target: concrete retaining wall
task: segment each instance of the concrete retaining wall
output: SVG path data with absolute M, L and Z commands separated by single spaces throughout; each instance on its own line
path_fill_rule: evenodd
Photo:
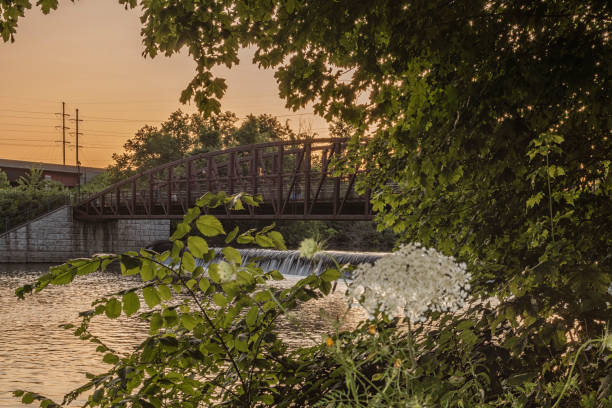
M 154 241 L 167 239 L 170 234 L 170 220 L 116 220 L 101 222 L 86 222 L 73 220 L 71 206 L 64 206 L 0 236 L 0 263 L 63 262 L 71 258 L 90 256 L 95 253 L 118 253 L 141 248 Z

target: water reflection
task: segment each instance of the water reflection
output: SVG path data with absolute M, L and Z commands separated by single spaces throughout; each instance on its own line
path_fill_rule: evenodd
M 61 323 L 79 323 L 78 312 L 90 309 L 92 300 L 116 291 L 130 287 L 137 283 L 137 279 L 128 279 L 115 272 L 100 273 L 78 278 L 71 285 L 50 287 L 40 294 L 26 297 L 22 302 L 13 295 L 16 288 L 32 281 L 48 270 L 49 265 L 14 265 L 0 264 L 0 407 L 17 407 L 20 403 L 9 393 L 16 389 L 26 389 L 38 392 L 59 401 L 65 393 L 84 383 L 86 372 L 100 373 L 109 367 L 101 362 L 101 355 L 95 352 L 96 345 L 76 338 L 71 331 L 60 328 Z M 344 289 L 341 284 L 335 293 L 325 298 L 303 304 L 295 315 L 299 322 L 297 326 L 286 319 L 279 322 L 283 338 L 291 345 L 304 345 L 312 341 L 320 341 L 324 334 L 333 330 L 331 323 L 319 315 L 322 308 L 329 315 L 336 318 L 344 315 L 346 305 L 343 295 Z M 91 326 L 92 332 L 110 346 L 121 351 L 128 351 L 142 341 L 147 335 L 147 325 L 135 318 L 122 318 L 114 320 L 95 318 Z M 359 311 L 351 310 L 347 316 L 345 327 L 354 326 L 363 316 Z M 278 284 L 289 285 L 301 278 L 288 276 L 286 280 Z

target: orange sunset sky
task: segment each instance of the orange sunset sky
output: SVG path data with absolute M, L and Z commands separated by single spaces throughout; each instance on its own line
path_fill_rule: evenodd
M 14 43 L 0 43 L 0 158 L 55 163 L 62 163 L 61 131 L 55 127 L 61 124 L 61 101 L 66 102 L 66 112 L 71 115 L 67 124 L 70 128 L 67 140 L 71 142 L 66 152 L 66 164 L 75 165 L 74 134 L 74 111 L 78 107 L 81 131 L 79 158 L 83 166 L 104 167 L 112 162 L 111 153 L 122 151 L 123 143 L 145 124 L 157 125 L 178 108 L 188 112 L 196 111 L 192 105 L 181 105 L 178 100 L 181 92 L 193 76 L 195 64 L 186 53 L 168 58 L 159 56 L 152 60 L 143 58 L 140 34 L 139 10 L 126 10 L 114 0 L 81 0 L 74 3 L 62 0 L 58 9 L 45 16 L 34 6 L 20 22 Z M 277 86 L 272 71 L 258 69 L 250 60 L 251 50 L 241 51 L 241 64 L 231 69 L 219 68 L 214 71 L 225 78 L 229 88 L 222 102 L 222 109 L 234 112 L 241 118 L 251 113 L 277 115 L 281 121 L 289 120 L 293 129 L 308 128 L 322 136 L 328 135 L 326 121 L 312 114 L 312 108 L 296 112 L 285 109 L 284 102 L 278 96 Z

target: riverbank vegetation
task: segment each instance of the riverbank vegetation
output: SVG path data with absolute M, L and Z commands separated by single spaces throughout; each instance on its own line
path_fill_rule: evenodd
M 612 403 L 612 362 L 607 331 L 612 321 L 612 198 L 610 117 L 612 107 L 609 84 L 610 36 L 612 17 L 610 2 L 601 0 L 471 1 L 466 2 L 371 0 L 355 2 L 307 0 L 252 1 L 230 0 L 223 2 L 141 2 L 145 55 L 170 55 L 186 48 L 197 64 L 196 74 L 180 97 L 183 103 L 193 99 L 206 117 L 219 114 L 226 83 L 210 71 L 216 65 L 237 65 L 240 46 L 256 48 L 254 63 L 275 70 L 281 95 L 294 110 L 313 103 L 314 110 L 330 121 L 339 120 L 353 128 L 353 155 L 340 165 L 367 171 L 358 188 L 371 189 L 378 225 L 399 235 L 399 243 L 419 242 L 465 263 L 472 277 L 469 306 L 457 313 L 433 312 L 427 316 L 430 329 L 419 327 L 406 336 L 392 319 L 376 320 L 372 330 L 364 324 L 359 331 L 331 336 L 316 349 L 289 354 L 268 335 L 244 346 L 241 335 L 248 322 L 228 326 L 227 340 L 251 353 L 251 346 L 265 342 L 269 358 L 247 357 L 248 377 L 239 364 L 227 375 L 196 390 L 200 393 L 213 389 L 236 406 L 295 405 L 354 406 L 402 406 L 389 392 L 419 406 L 524 407 L 609 407 Z M 178 337 L 173 332 L 162 335 L 147 358 L 160 357 L 170 370 L 183 369 L 185 355 L 176 356 Z M 161 377 L 149 390 L 154 394 L 190 399 L 192 376 Z M 286 296 L 324 296 L 337 272 L 313 278 Z M 11 38 L 24 3 L 0 1 L 6 8 L 0 29 L 5 40 Z M 116 382 L 106 385 L 109 393 L 132 384 L 126 370 Z M 262 305 L 277 311 L 289 308 L 262 294 Z M 216 364 L 215 349 L 200 350 L 206 364 Z M 259 399 L 247 399 L 250 379 L 256 379 Z M 234 304 L 223 294 L 217 297 L 221 308 Z M 129 403 L 156 406 L 149 398 Z M 337 344 L 341 353 L 332 358 L 328 351 Z M 55 8 L 57 1 L 46 1 L 42 7 Z M 179 318 L 168 310 L 170 322 Z M 121 2 L 134 8 L 137 2 Z M 118 311 L 114 301 L 110 314 Z
M 16 291 L 19 298 L 54 285 L 66 285 L 80 276 L 102 271 L 114 264 L 119 264 L 124 277 L 140 276 L 141 284 L 93 301 L 91 310 L 81 313 L 82 323 L 64 325 L 82 340 L 92 342 L 109 368 L 108 372 L 88 375 L 87 383 L 66 395 L 62 405 L 69 404 L 86 392 L 88 406 L 181 407 L 224 405 L 235 407 L 294 406 L 317 407 L 467 406 L 482 407 L 528 406 L 527 398 L 534 398 L 538 406 L 559 406 L 560 401 L 575 401 L 581 406 L 606 407 L 612 400 L 605 390 L 592 388 L 586 397 L 578 390 L 580 378 L 572 373 L 578 359 L 589 357 L 594 367 L 581 367 L 581 375 L 589 371 L 605 378 L 612 356 L 612 338 L 609 334 L 589 340 L 560 360 L 560 366 L 545 367 L 544 378 L 536 370 L 517 378 L 503 375 L 509 369 L 500 358 L 509 339 L 492 335 L 486 320 L 486 330 L 479 329 L 484 313 L 476 321 L 473 314 L 494 310 L 490 300 L 486 305 L 475 304 L 469 295 L 471 278 L 464 264 L 419 245 L 402 245 L 397 252 L 379 259 L 374 265 L 353 266 L 336 264 L 319 275 L 312 274 L 286 289 L 268 285 L 269 281 L 285 279 L 277 270 L 263 271 L 253 260 L 245 264 L 234 245 L 255 243 L 266 248 L 287 249 L 282 235 L 270 228 L 226 231 L 217 219 L 205 210 L 225 205 L 228 211 L 261 202 L 259 196 L 207 194 L 190 210 L 171 237 L 172 248 L 162 254 L 144 250 L 117 255 L 109 254 L 74 260 L 51 269 L 49 273 Z M 319 340 L 302 333 L 310 343 L 296 348 L 285 344 L 277 329 L 278 319 L 293 319 L 292 311 L 300 304 L 329 294 L 345 276 L 352 276 L 346 295 L 366 310 L 369 319 L 350 330 L 340 330 L 342 319 L 321 310 L 321 318 L 329 320 L 335 329 Z M 97 316 L 113 319 L 123 316 L 147 320 L 150 327 L 149 337 L 132 352 L 115 351 L 89 330 Z M 25 403 L 39 402 L 41 407 L 52 408 L 61 405 L 36 392 L 21 390 L 14 392 Z M 300 254 L 312 259 L 321 248 L 313 239 L 301 243 Z M 222 249 L 210 249 L 208 239 L 222 236 L 227 245 Z M 205 269 L 198 259 L 209 263 Z
M 0 170 L 0 234 L 12 228 L 39 216 L 60 206 L 71 202 L 71 193 L 60 184 L 44 178 L 41 170 L 34 168 L 19 179 L 16 186 L 11 186 L 5 173 Z

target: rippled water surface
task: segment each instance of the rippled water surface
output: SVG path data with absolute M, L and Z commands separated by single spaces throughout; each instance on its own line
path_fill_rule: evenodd
M 60 401 L 65 393 L 84 383 L 86 372 L 98 373 L 104 371 L 108 366 L 101 362 L 101 355 L 95 352 L 95 344 L 84 342 L 73 336 L 71 331 L 58 327 L 61 323 L 79 323 L 78 312 L 90 309 L 91 301 L 97 298 L 131 286 L 138 281 L 127 279 L 114 272 L 99 273 L 77 279 L 71 285 L 49 288 L 38 294 L 19 300 L 13 295 L 16 288 L 32 281 L 48 270 L 49 265 L 34 264 L 26 265 L 14 265 L 0 264 L 0 407 L 18 407 L 20 402 L 11 395 L 11 391 L 17 389 L 28 389 Z M 288 322 L 281 324 L 282 333 L 287 342 L 297 345 L 306 343 L 304 332 L 317 340 L 332 327 L 320 317 L 321 308 L 333 316 L 340 316 L 344 314 L 345 303 L 341 289 L 335 294 L 317 301 L 304 304 L 296 315 L 300 322 L 300 330 Z M 123 351 L 128 351 L 143 340 L 147 333 L 147 325 L 135 319 L 124 318 L 112 320 L 101 318 L 92 323 L 92 332 L 100 337 L 109 345 Z M 363 317 L 358 311 L 352 311 L 345 319 L 345 325 L 352 326 Z M 288 276 L 286 285 L 299 278 Z

